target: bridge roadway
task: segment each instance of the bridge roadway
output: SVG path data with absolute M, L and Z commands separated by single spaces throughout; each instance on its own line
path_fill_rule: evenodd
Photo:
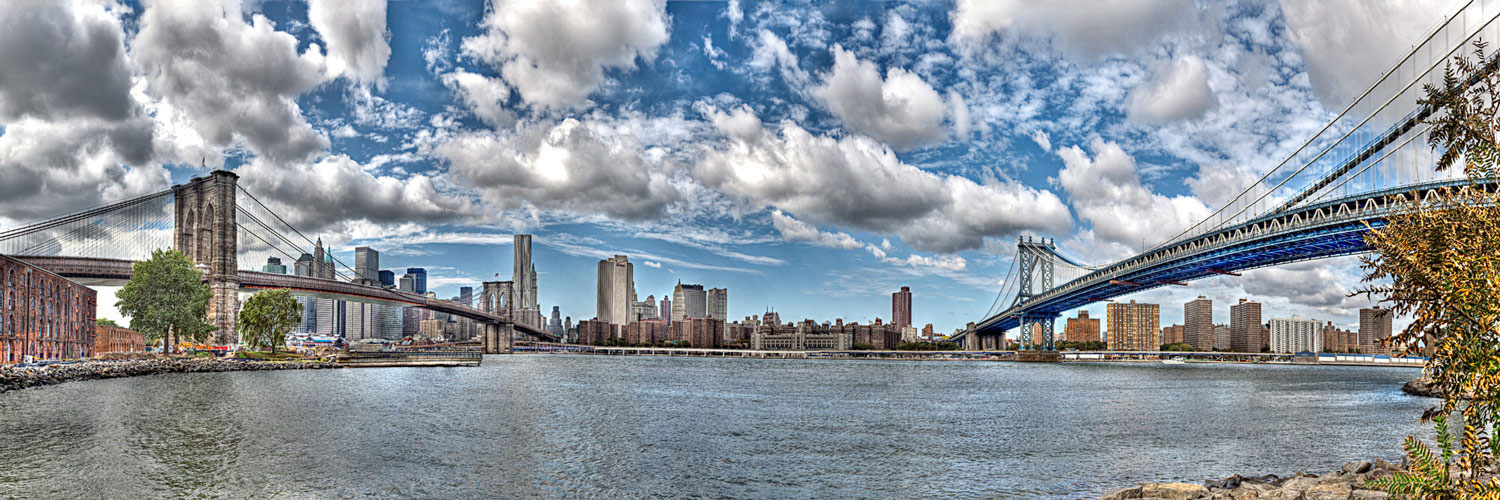
M 239 270 L 238 278 L 241 289 L 290 289 L 294 295 L 408 307 L 417 307 L 488 323 L 504 324 L 513 322 L 505 316 L 452 302 L 380 287 L 319 278 Z M 120 286 L 133 276 L 133 260 L 117 259 L 42 256 L 11 256 L 18 259 L 86 285 Z M 514 329 L 535 339 L 558 340 L 549 332 L 515 322 Z
M 1383 227 L 1389 215 L 1414 193 L 1426 202 L 1448 189 L 1468 184 L 1468 180 L 1448 180 L 1407 186 L 1327 201 L 1275 213 L 1179 242 L 1160 246 L 1142 254 L 1115 263 L 1041 293 L 1028 301 L 1014 305 L 976 324 L 972 331 L 962 333 L 953 339 L 964 343 L 970 332 L 985 335 L 1001 334 L 1020 325 L 1022 315 L 1058 316 L 1067 311 L 1110 298 L 1168 285 L 1244 270 L 1293 262 L 1353 254 L 1368 251 L 1364 238 L 1369 229 Z M 1477 186 L 1489 192 L 1497 190 L 1496 180 Z

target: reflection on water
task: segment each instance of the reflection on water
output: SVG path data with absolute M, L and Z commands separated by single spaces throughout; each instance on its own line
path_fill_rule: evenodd
M 1075 498 L 1142 481 L 1195 481 L 1228 475 L 1328 471 L 1351 459 L 1396 458 L 1401 437 L 1421 431 L 1415 417 L 1433 401 L 1401 395 L 1399 384 L 1418 372 L 1409 369 L 1301 366 L 1267 366 L 771 360 L 516 355 L 487 357 L 483 367 L 182 374 L 78 383 L 0 394 L 0 497 L 578 497 L 943 497 Z

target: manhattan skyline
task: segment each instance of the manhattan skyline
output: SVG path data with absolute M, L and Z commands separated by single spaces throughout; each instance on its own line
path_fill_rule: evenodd
M 632 259 L 639 295 L 668 295 L 677 281 L 731 287 L 730 319 L 775 309 L 786 319 L 890 320 L 890 293 L 911 285 L 913 321 L 946 332 L 982 317 L 999 288 L 1020 234 L 1055 238 L 1061 251 L 1093 265 L 1119 259 L 1176 234 L 1272 167 L 1337 112 L 1440 16 L 1447 1 L 1363 7 L 1344 31 L 1314 29 L 1340 2 L 1294 5 L 1251 3 L 1199 8 L 1180 2 L 1127 2 L 1096 11 L 1058 12 L 1047 6 L 997 8 L 982 2 L 816 6 L 750 2 L 618 2 L 606 16 L 569 16 L 566 5 L 369 3 L 380 15 L 328 15 L 331 9 L 365 4 L 266 2 L 241 7 L 175 2 L 34 9 L 0 5 L 0 68 L 17 78 L 0 82 L 0 177 L 21 180 L 1 186 L 0 229 L 164 188 L 219 167 L 240 172 L 250 188 L 349 263 L 358 245 L 380 250 L 382 269 L 427 268 L 430 288 L 442 298 L 511 270 L 511 232 L 534 233 L 540 309 L 555 305 L 577 320 L 593 315 L 594 262 L 619 253 Z M 1240 296 L 1259 300 L 1278 315 L 1332 320 L 1346 328 L 1369 302 L 1344 296 L 1358 281 L 1357 259 L 1346 257 L 1259 270 L 1121 297 L 1173 307 L 1201 294 L 1214 299 L 1216 319 Z M 55 42 L 45 25 L 111 49 L 33 58 L 24 48 Z M 52 86 L 35 74 L 77 83 Z M 544 34 L 526 28 L 550 19 Z M 1102 319 L 1105 304 L 1084 308 Z M 1120 19 L 1125 29 L 1096 30 Z M 619 29 L 599 30 L 603 18 Z

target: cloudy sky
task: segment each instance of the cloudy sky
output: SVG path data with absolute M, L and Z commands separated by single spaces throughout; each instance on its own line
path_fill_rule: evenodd
M 983 315 L 996 297 L 1020 235 L 1048 236 L 1077 261 L 1106 263 L 1160 242 L 1209 213 L 1304 142 L 1449 10 L 1449 0 L 1342 0 L 1195 2 L 1181 0 L 882 2 L 802 2 L 603 0 L 532 1 L 198 0 L 132 2 L 23 0 L 0 4 L 0 228 L 156 191 L 219 167 L 239 173 L 242 185 L 308 234 L 320 235 L 349 263 L 356 244 L 381 249 L 383 268 L 426 267 L 440 296 L 510 271 L 510 233 L 533 233 L 541 301 L 575 318 L 594 316 L 594 262 L 617 253 L 630 256 L 639 296 L 669 294 L 676 280 L 729 288 L 732 317 L 778 309 L 784 318 L 890 318 L 890 292 L 911 285 L 915 320 L 947 332 Z M 1358 261 L 1351 257 L 1248 272 L 1125 297 L 1164 303 L 1163 324 L 1181 322 L 1181 302 L 1200 294 L 1216 299 L 1216 320 L 1227 321 L 1227 303 L 1245 295 L 1263 300 L 1271 317 L 1299 314 L 1351 325 L 1364 301 L 1345 297 L 1358 283 Z

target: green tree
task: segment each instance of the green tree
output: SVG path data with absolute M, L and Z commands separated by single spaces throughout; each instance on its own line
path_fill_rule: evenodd
M 100 326 L 107 326 L 118 327 L 119 325 L 114 321 L 110 319 L 106 318 L 96 318 L 96 324 Z
M 1373 482 L 1396 496 L 1416 498 L 1500 498 L 1500 482 L 1492 478 L 1500 449 L 1500 427 L 1496 427 L 1496 411 L 1500 404 L 1500 205 L 1496 195 L 1483 188 L 1493 184 L 1500 148 L 1496 140 L 1500 84 L 1493 59 L 1484 56 L 1485 43 L 1475 42 L 1474 61 L 1460 54 L 1446 69 L 1442 86 L 1425 85 L 1422 105 L 1435 109 L 1427 142 L 1441 154 L 1436 168 L 1440 171 L 1461 165 L 1471 184 L 1441 192 L 1435 202 L 1413 192 L 1381 228 L 1371 230 L 1365 238 L 1375 253 L 1362 259 L 1366 285 L 1356 292 L 1390 304 L 1392 313 L 1412 318 L 1411 324 L 1385 342 L 1402 352 L 1430 351 L 1424 372 L 1445 395 L 1440 405 L 1425 411 L 1422 418 L 1436 421 L 1441 454 L 1436 456 L 1419 440 L 1409 436 L 1405 446 L 1412 470 Z
M 186 338 L 201 343 L 215 328 L 205 321 L 208 304 L 212 296 L 211 288 L 203 282 L 202 274 L 185 254 L 171 249 L 153 250 L 150 259 L 133 263 L 133 276 L 116 295 L 116 306 L 123 315 L 130 317 L 130 328 L 142 332 L 149 341 L 162 340 L 165 348 L 169 349 Z
M 274 355 L 278 346 L 284 344 L 286 334 L 302 322 L 302 307 L 287 289 L 260 291 L 251 296 L 243 305 L 237 318 L 237 326 L 245 343 L 255 349 L 268 348 Z

